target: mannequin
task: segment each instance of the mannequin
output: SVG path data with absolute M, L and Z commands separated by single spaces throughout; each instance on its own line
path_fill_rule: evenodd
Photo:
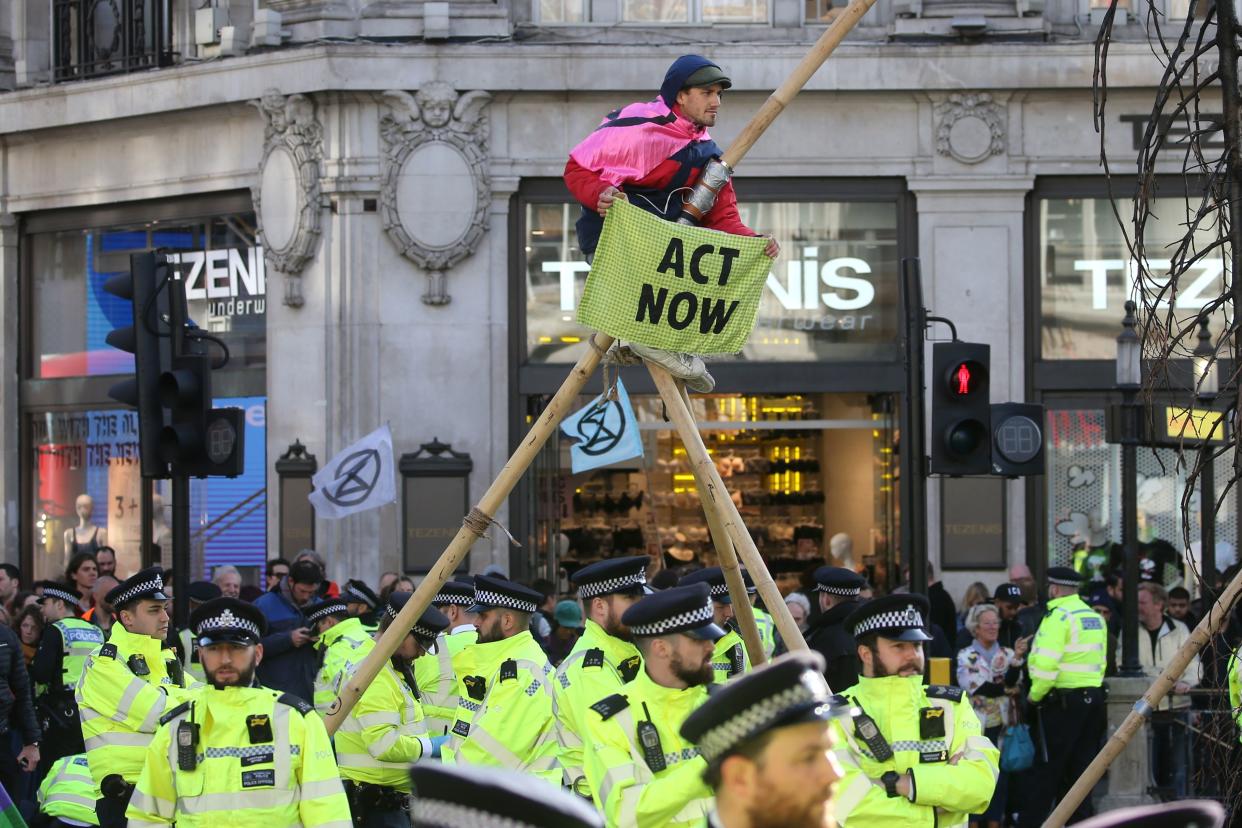
M 107 530 L 91 523 L 94 505 L 93 498 L 87 494 L 80 494 L 75 501 L 75 511 L 78 517 L 78 525 L 64 531 L 64 542 L 67 560 L 76 554 L 86 552 L 94 555 L 101 546 L 107 545 Z
M 850 569 L 854 568 L 852 539 L 844 532 L 833 535 L 829 542 L 830 554 L 838 566 Z
M 152 493 L 152 543 L 159 548 L 161 557 L 168 555 L 167 559 L 171 562 L 172 546 L 171 530 L 166 521 L 163 498 L 159 493 Z

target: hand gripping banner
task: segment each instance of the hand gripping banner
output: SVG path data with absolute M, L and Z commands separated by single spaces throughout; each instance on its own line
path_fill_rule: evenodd
M 764 253 L 766 238 L 741 236 L 665 221 L 624 201 L 616 201 L 608 212 L 578 314 L 579 323 L 625 341 L 683 353 L 700 354 L 731 354 L 741 351 L 755 324 L 762 289 L 772 262 Z

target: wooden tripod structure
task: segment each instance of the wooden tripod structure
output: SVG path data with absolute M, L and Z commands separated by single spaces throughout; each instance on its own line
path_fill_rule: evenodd
M 387 662 L 446 581 L 450 579 L 474 543 L 486 532 L 496 513 L 569 410 L 615 339 L 599 332 L 505 466 L 464 521 L 461 528 L 376 645 L 352 675 L 324 720 L 330 734 L 335 733 L 365 690 Z M 747 648 L 755 662 L 764 658 L 737 559 L 741 557 L 789 649 L 806 649 L 806 644 L 774 584 L 696 429 L 684 390 L 661 368 L 648 366 L 695 469 L 696 482 Z M 843 13 L 828 27 L 779 88 L 772 93 L 721 158 L 733 169 L 877 0 L 852 0 Z

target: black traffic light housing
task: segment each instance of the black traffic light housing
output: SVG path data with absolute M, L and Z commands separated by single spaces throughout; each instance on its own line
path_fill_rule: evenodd
M 134 354 L 136 374 L 113 385 L 108 392 L 109 397 L 137 409 L 138 419 L 140 468 L 142 476 L 148 478 L 163 478 L 168 476 L 167 464 L 161 461 L 159 446 L 160 435 L 165 423 L 158 387 L 160 375 L 171 359 L 167 324 L 169 309 L 166 287 L 170 266 L 163 256 L 148 252 L 130 256 L 130 272 L 114 275 L 105 282 L 104 291 L 130 303 L 132 307 L 132 325 L 113 329 L 106 337 L 106 342 L 113 347 Z
M 991 449 L 992 473 L 999 476 L 1014 477 L 1045 474 L 1043 421 L 1045 408 L 1041 405 L 1011 402 L 991 405 L 992 442 Z
M 989 394 L 990 345 L 953 341 L 933 343 L 932 376 L 932 432 L 930 436 L 931 460 L 930 473 L 954 476 L 985 475 L 991 473 L 991 427 Z

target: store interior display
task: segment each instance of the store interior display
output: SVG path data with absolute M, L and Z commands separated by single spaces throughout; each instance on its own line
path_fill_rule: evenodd
M 94 501 L 90 495 L 82 493 L 75 500 L 75 509 L 78 519 L 78 525 L 65 530 L 64 539 L 66 558 L 70 559 L 76 554 L 83 552 L 94 554 L 100 547 L 108 545 L 107 530 L 93 523 Z

